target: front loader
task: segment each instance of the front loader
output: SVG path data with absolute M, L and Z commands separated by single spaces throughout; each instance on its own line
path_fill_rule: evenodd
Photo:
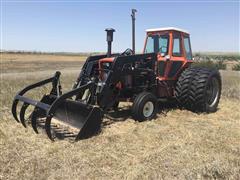
M 108 110 L 117 107 L 119 102 L 127 101 L 132 103 L 132 116 L 135 120 L 140 121 L 149 120 L 154 118 L 158 111 L 158 102 L 163 99 L 167 100 L 176 98 L 178 106 L 196 112 L 216 112 L 221 93 L 221 78 L 218 70 L 195 67 L 191 67 L 193 61 L 190 43 L 190 37 L 188 31 L 170 27 L 168 28 L 148 29 L 143 52 L 142 54 L 135 54 L 134 37 L 133 40 L 133 50 L 129 49 L 120 54 L 112 54 L 111 49 L 111 45 L 113 38 L 114 29 L 106 29 L 107 34 L 108 50 L 105 55 L 101 55 L 91 56 L 87 58 L 78 77 L 73 86 L 72 90 L 66 93 L 62 93 L 60 81 L 61 72 L 56 72 L 53 77 L 28 86 L 19 92 L 15 96 L 12 107 L 12 112 L 15 119 L 26 127 L 28 119 L 35 132 L 38 133 L 37 127 L 42 123 L 49 138 L 53 141 L 56 136 L 56 131 L 53 136 L 53 130 L 57 123 L 71 127 L 77 132 L 75 140 L 85 139 L 97 134 L 100 130 L 103 117 Z M 52 88 L 49 94 L 44 95 L 40 101 L 37 101 L 26 97 L 25 94 L 35 88 L 43 86 L 50 83 L 52 84 Z M 29 117 L 25 117 L 26 110 L 30 106 L 34 106 L 34 110 Z M 17 106 L 20 100 L 23 104 L 18 115 L 17 113 Z M 136 10 L 132 10 L 132 20 L 135 21 L 135 14 Z M 135 33 L 133 27 L 133 38 Z

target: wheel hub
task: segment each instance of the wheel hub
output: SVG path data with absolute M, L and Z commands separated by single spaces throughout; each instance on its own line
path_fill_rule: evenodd
M 207 102 L 210 107 L 214 106 L 217 101 L 219 92 L 219 84 L 217 79 L 216 78 L 212 78 L 209 83 L 207 87 L 206 95 L 207 97 Z
M 143 108 L 143 114 L 146 118 L 151 116 L 154 110 L 154 106 L 152 102 L 150 101 L 146 102 L 146 103 Z

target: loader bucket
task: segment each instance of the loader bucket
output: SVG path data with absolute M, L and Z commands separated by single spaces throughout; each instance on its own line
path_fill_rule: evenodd
M 65 101 L 61 103 L 57 108 L 56 106 L 55 112 L 48 116 L 47 116 L 46 120 L 45 127 L 48 137 L 52 140 L 53 140 L 52 131 L 52 119 L 56 119 L 58 122 L 59 120 L 61 124 L 64 124 L 78 130 L 77 136 L 76 136 L 75 140 L 85 139 L 90 137 L 97 133 L 100 129 L 102 120 L 101 110 L 97 107 L 91 106 L 92 105 L 83 104 L 82 102 L 70 100 L 65 100 Z
M 84 85 L 74 89 L 64 94 L 57 92 L 57 86 L 56 80 L 58 80 L 60 74 L 56 73 L 54 77 L 50 78 L 28 86 L 22 90 L 15 96 L 12 106 L 12 113 L 17 122 L 21 122 L 24 127 L 28 126 L 27 125 L 25 116 L 26 110 L 29 106 L 34 106 L 34 110 L 29 117 L 32 127 L 37 134 L 38 132 L 37 127 L 39 124 L 38 120 L 41 119 L 44 124 L 45 130 L 48 136 L 51 140 L 55 140 L 52 134 L 53 131 L 58 139 L 59 138 L 54 131 L 54 127 L 58 124 L 69 127 L 69 126 L 78 132 L 75 136 L 75 140 L 78 140 L 88 138 L 99 132 L 101 126 L 102 118 L 102 113 L 99 107 L 84 103 L 85 101 L 78 100 L 73 100 L 73 96 L 76 96 L 80 93 L 82 93 L 94 87 L 95 83 L 94 82 L 90 82 Z M 32 89 L 46 84 L 52 82 L 53 84 L 53 88 L 50 94 L 44 95 L 40 101 L 37 101 L 24 96 L 26 92 Z M 18 101 L 22 101 L 23 103 L 18 118 L 17 109 Z M 65 134 L 69 134 L 68 132 Z M 60 138 L 64 138 L 64 136 Z

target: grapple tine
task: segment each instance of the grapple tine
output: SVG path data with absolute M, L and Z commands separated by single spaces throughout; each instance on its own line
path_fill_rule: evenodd
M 25 121 L 25 114 L 27 107 L 28 109 L 29 104 L 28 103 L 24 103 L 20 111 L 20 120 L 22 124 L 25 128 L 27 127 Z
M 44 123 L 46 133 L 49 138 L 53 141 L 57 138 L 61 139 L 58 132 L 55 131 L 54 126 L 55 122 L 67 127 L 71 131 L 76 132 L 79 128 L 78 139 L 82 139 L 87 138 L 95 134 L 99 130 L 101 121 L 100 109 L 88 104 L 73 99 L 72 97 L 84 92 L 87 90 L 95 90 L 95 82 L 89 82 L 82 86 L 76 88 L 64 94 L 61 93 L 60 88 L 60 84 L 58 88 L 58 78 L 54 77 L 28 86 L 17 94 L 14 99 L 12 107 L 12 113 L 17 122 L 21 122 L 24 127 L 27 127 L 26 119 L 27 121 L 26 113 L 27 108 L 31 105 L 35 107 L 34 110 L 28 118 L 31 122 L 31 126 L 36 133 L 38 133 L 38 125 L 42 127 Z M 50 82 L 54 83 L 50 94 L 44 95 L 40 101 L 39 101 L 23 96 L 23 94 L 32 89 L 43 85 Z M 19 116 L 17 113 L 17 106 L 19 101 L 23 102 Z M 43 122 L 39 121 L 44 118 Z M 54 122 L 52 122 L 52 118 L 54 118 Z
M 12 105 L 12 112 L 14 119 L 18 122 L 20 122 L 17 116 L 17 111 L 16 113 L 17 107 L 17 105 L 19 101 L 16 99 L 15 99 Z
M 50 140 L 54 141 L 53 136 L 52 138 L 51 127 L 51 120 L 53 116 L 49 116 L 51 115 L 47 116 L 45 124 L 45 128 L 47 135 L 48 136 Z
M 32 114 L 31 117 L 31 123 L 32 127 L 36 134 L 37 133 L 38 135 L 37 124 L 37 118 L 38 116 L 37 115 L 39 110 L 37 109 L 39 108 L 35 108 L 35 109 Z

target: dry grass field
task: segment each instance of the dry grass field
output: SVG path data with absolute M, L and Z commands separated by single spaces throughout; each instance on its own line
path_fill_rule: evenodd
M 56 69 L 73 68 L 80 67 L 79 63 L 82 63 L 87 58 L 84 56 L 80 56 L 60 55 L 38 54 L 22 54 L 20 55 L 16 53 L 17 54 L 7 53 L 1 53 L 1 71 L 2 73 L 23 72 L 31 72 L 43 70 L 52 70 Z
M 1 60 L 1 94 L 0 98 L 1 106 L 0 112 L 1 116 L 0 123 L 0 179 L 99 179 L 240 179 L 240 111 L 239 107 L 240 99 L 240 72 L 221 71 L 223 84 L 222 98 L 217 112 L 210 114 L 197 114 L 184 110 L 179 110 L 173 105 L 160 105 L 161 109 L 155 120 L 140 123 L 133 120 L 130 113 L 130 104 L 121 103 L 119 112 L 105 115 L 101 133 L 97 136 L 74 143 L 66 140 L 51 142 L 44 133 L 35 134 L 31 127 L 25 129 L 13 119 L 10 110 L 12 100 L 16 92 L 27 85 L 50 76 L 57 70 L 63 71 L 62 78 L 63 91 L 70 89 L 79 72 L 84 57 L 70 56 L 66 57 L 41 55 L 17 56 L 3 55 Z M 48 88 L 40 88 L 40 91 L 34 91 L 31 96 L 38 99 Z

